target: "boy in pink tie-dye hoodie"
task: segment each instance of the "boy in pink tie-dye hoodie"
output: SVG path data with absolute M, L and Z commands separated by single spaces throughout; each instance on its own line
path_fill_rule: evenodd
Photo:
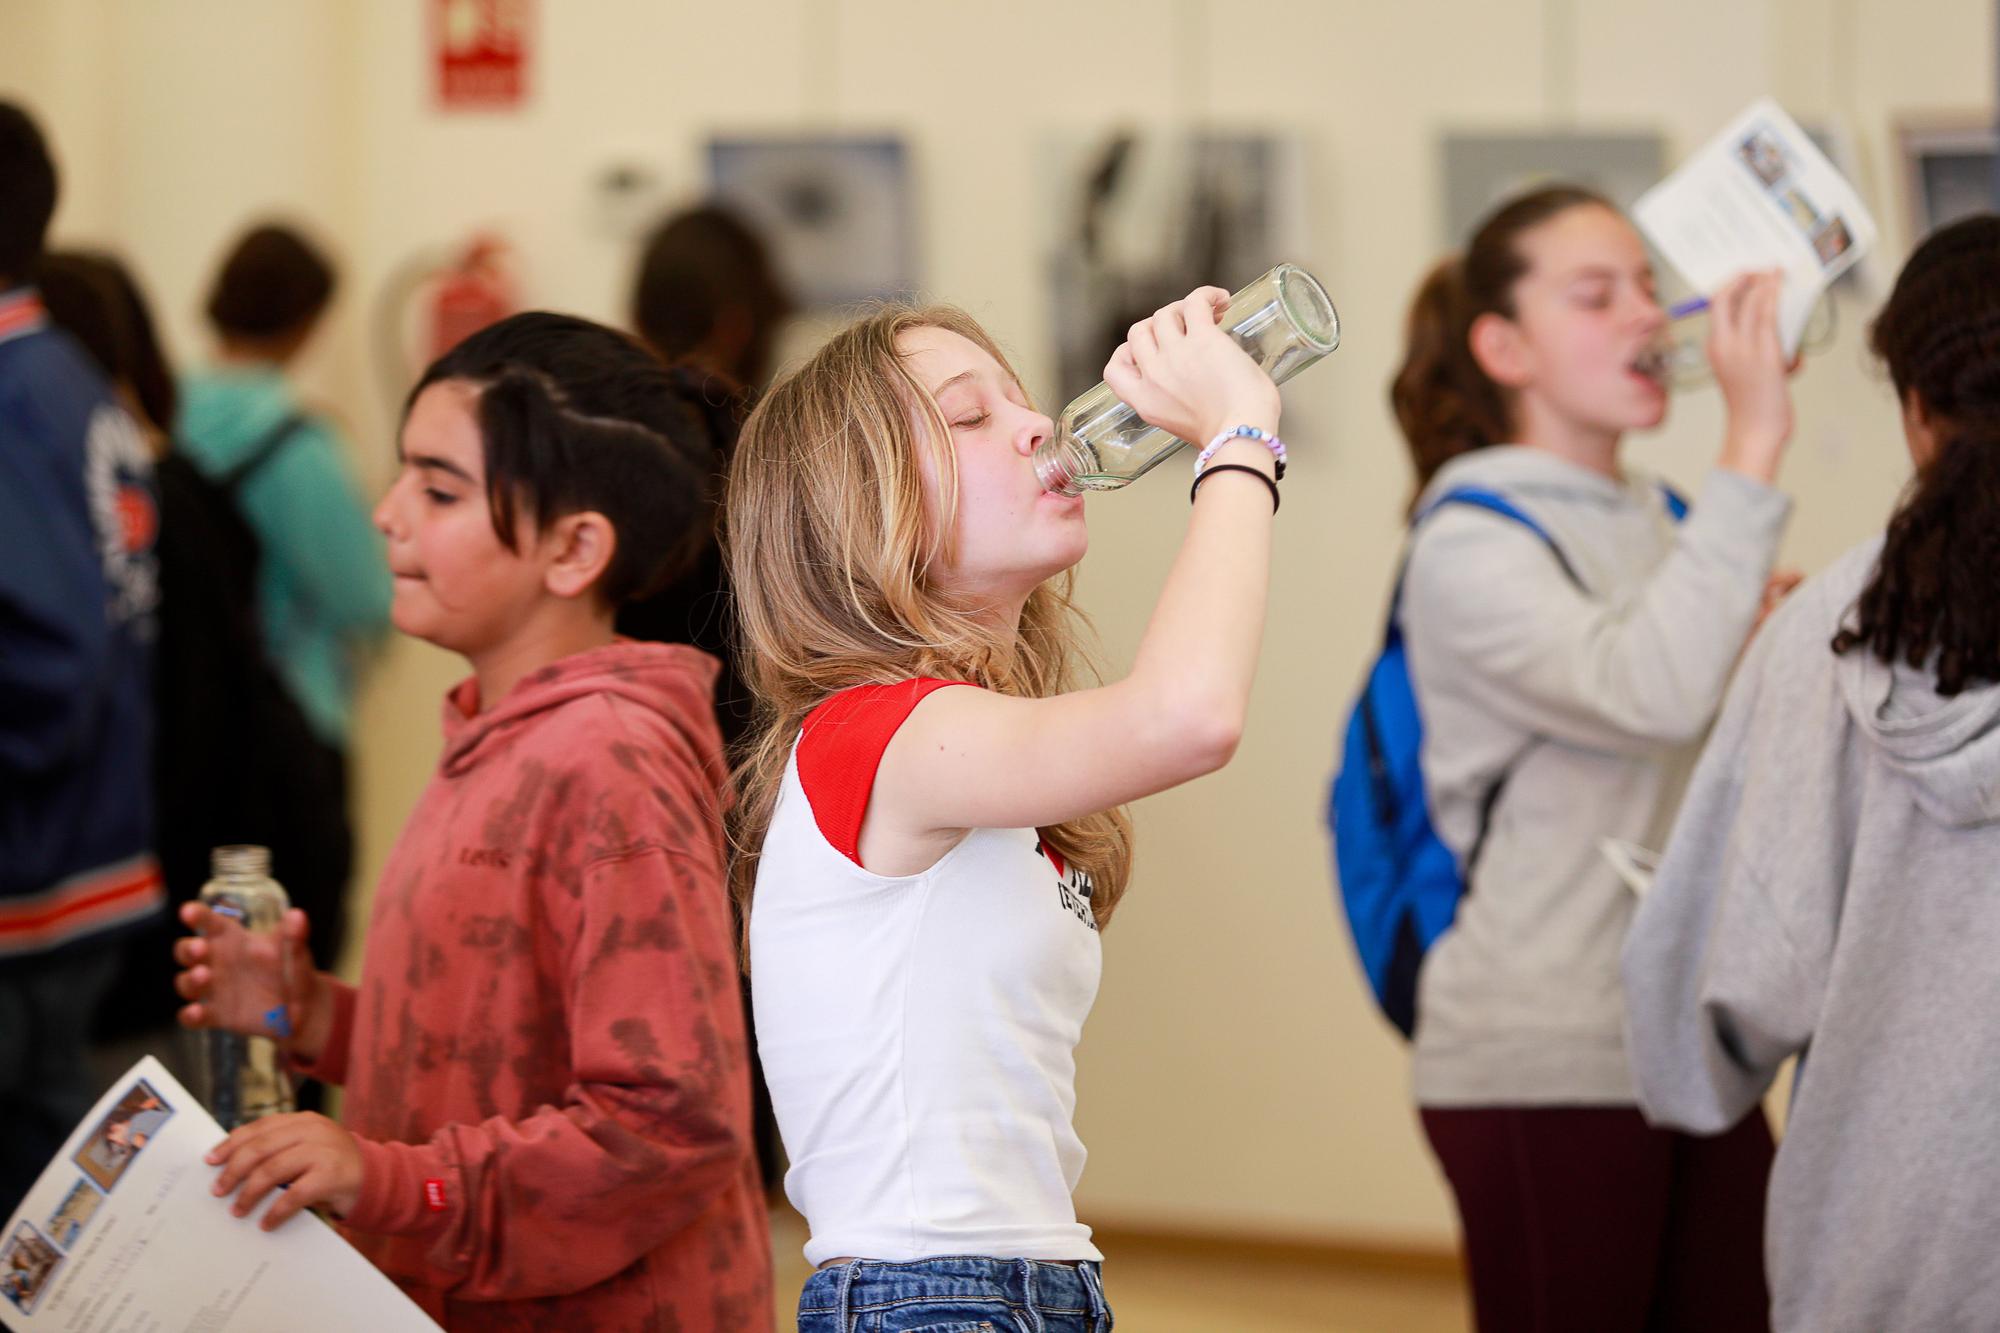
M 237 1130 L 215 1150 L 216 1191 L 246 1218 L 275 1190 L 265 1228 L 322 1203 L 341 1218 L 349 1238 L 449 1329 L 738 1331 L 772 1326 L 768 1226 L 751 1150 L 747 1050 L 733 955 L 721 816 L 730 796 L 713 709 L 714 660 L 689 647 L 622 642 L 611 629 L 616 606 L 660 583 L 694 548 L 703 474 L 676 446 L 685 410 L 658 364 L 621 336 L 578 319 L 522 315 L 471 337 L 430 369 L 412 395 L 401 438 L 402 473 L 375 515 L 388 540 L 398 628 L 465 655 L 474 670 L 445 700 L 445 755 L 386 866 L 369 924 L 361 983 L 351 988 L 303 962 L 307 923 L 294 911 L 279 941 L 258 941 L 191 904 L 184 916 L 201 934 L 178 945 L 188 1024 L 267 1032 L 261 1015 L 286 1005 L 290 1057 L 302 1071 L 346 1086 L 342 1124 L 311 1114 L 268 1117 Z

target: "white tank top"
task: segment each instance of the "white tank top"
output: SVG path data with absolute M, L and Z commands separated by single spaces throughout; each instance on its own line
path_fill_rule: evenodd
M 858 863 L 858 837 L 879 762 L 891 737 L 920 700 L 946 681 L 917 680 L 845 691 L 809 714 L 787 769 L 760 857 L 749 928 L 753 1001 L 759 1050 L 790 1162 L 786 1194 L 809 1223 L 808 1262 L 847 1256 L 895 1261 L 954 1255 L 1063 1260 L 1101 1259 L 1071 1199 L 1086 1153 L 1073 1129 L 1075 1049 L 1098 987 L 1102 960 L 1088 874 L 1064 864 L 1033 830 L 974 830 L 926 872 L 896 878 L 870 873 Z

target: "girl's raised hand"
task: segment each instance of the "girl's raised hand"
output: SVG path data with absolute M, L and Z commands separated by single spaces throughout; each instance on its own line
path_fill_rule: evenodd
M 1721 465 L 1768 483 L 1773 480 L 1794 425 L 1793 410 L 1787 379 L 1797 365 L 1784 354 L 1778 328 L 1782 274 L 1772 271 L 1739 276 L 1711 300 L 1707 353 L 1725 401 L 1728 420 Z
M 1105 368 L 1105 380 L 1145 421 L 1197 446 L 1240 424 L 1276 432 L 1281 407 L 1275 383 L 1216 323 L 1229 306 L 1229 294 L 1219 287 L 1202 287 L 1133 325 Z

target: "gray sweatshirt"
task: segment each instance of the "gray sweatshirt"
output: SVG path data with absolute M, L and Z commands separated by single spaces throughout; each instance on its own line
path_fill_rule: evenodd
M 1655 1122 L 1701 1132 L 1721 1131 L 1757 1105 L 1785 1058 L 1806 1052 L 1769 1192 L 1767 1253 L 1777 1329 L 1818 1333 L 2000 1329 L 2000 868 L 2000 686 L 1940 698 L 1928 672 L 1884 665 L 1864 649 L 1836 658 L 1827 646 L 1874 568 L 1880 539 L 1859 548 L 1797 592 L 1758 637 L 1695 776 L 1657 880 L 1638 916 L 1625 951 L 1631 1049 L 1644 1110 Z
M 1711 472 L 1685 523 L 1673 524 L 1656 481 L 1634 475 L 1621 484 L 1540 450 L 1506 446 L 1465 455 L 1443 468 L 1426 495 L 1465 485 L 1499 490 L 1550 532 L 1584 585 L 1579 589 L 1533 532 L 1507 518 L 1455 505 L 1422 524 L 1409 559 L 1402 612 L 1413 682 L 1426 733 L 1422 759 L 1435 827 L 1463 865 L 1476 839 L 1487 795 L 1505 774 L 1456 924 L 1433 946 L 1420 975 L 1414 1073 L 1416 1099 L 1423 1106 L 1630 1104 L 1635 1098 L 1624 1050 L 1619 954 L 1635 903 L 1598 848 L 1605 836 L 1658 847 L 1733 666 L 1753 625 L 1790 505 L 1781 493 L 1731 472 Z

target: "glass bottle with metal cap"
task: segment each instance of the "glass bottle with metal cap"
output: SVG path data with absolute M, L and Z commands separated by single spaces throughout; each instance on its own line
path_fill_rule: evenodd
M 292 1085 L 273 1038 L 215 1029 L 204 1033 L 204 1069 L 209 1110 L 225 1129 L 231 1129 L 258 1117 L 295 1110 Z M 212 853 L 212 879 L 201 889 L 201 901 L 218 915 L 231 919 L 245 930 L 260 933 L 278 932 L 290 903 L 283 888 L 270 874 L 270 851 L 262 846 L 236 845 L 215 848 Z M 290 1026 L 281 1002 L 265 1018 L 273 1031 L 282 1033 Z
M 1037 449 L 1033 461 L 1044 489 L 1066 495 L 1122 488 L 1189 443 L 1147 423 L 1107 385 L 1102 383 L 1073 400 L 1058 419 L 1056 433 Z M 1324 287 L 1307 271 L 1288 263 L 1277 266 L 1235 294 L 1219 323 L 1279 385 L 1337 348 L 1340 334 L 1338 314 Z

